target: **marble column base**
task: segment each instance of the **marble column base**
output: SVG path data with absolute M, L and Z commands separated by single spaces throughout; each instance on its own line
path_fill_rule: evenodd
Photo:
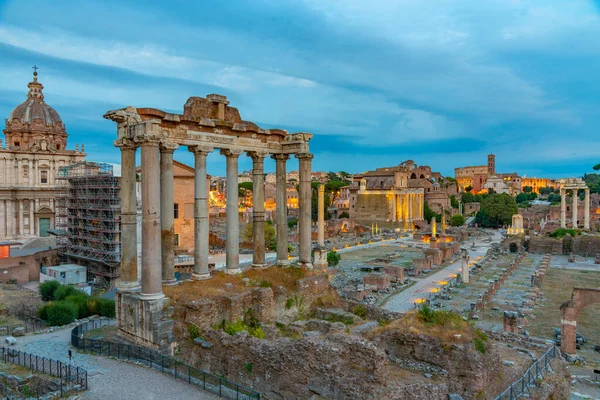
M 226 274 L 230 275 L 234 275 L 241 274 L 242 272 L 241 268 L 236 268 L 230 269 L 226 268 L 222 271 Z
M 141 290 L 141 286 L 139 282 L 132 282 L 122 281 L 117 284 L 117 291 L 122 292 L 138 292 Z
M 301 262 L 299 263 L 301 267 L 306 267 L 307 269 L 311 269 L 312 271 L 313 267 L 313 264 L 309 262 Z
M 277 266 L 289 266 L 291 264 L 289 260 L 287 259 L 283 260 L 277 260 L 276 263 Z
M 178 284 L 178 281 L 175 279 L 171 279 L 167 280 L 163 280 L 162 283 L 163 286 L 174 286 Z
M 154 293 L 150 294 L 140 293 L 139 295 L 139 299 L 145 301 L 159 300 L 165 298 L 165 297 L 164 293 L 160 292 L 162 293 Z
M 255 268 L 262 269 L 267 267 L 267 264 L 252 264 L 252 268 Z
M 210 273 L 204 274 L 200 274 L 192 273 L 191 279 L 194 280 L 207 280 L 212 278 L 210 277 L 212 277 Z

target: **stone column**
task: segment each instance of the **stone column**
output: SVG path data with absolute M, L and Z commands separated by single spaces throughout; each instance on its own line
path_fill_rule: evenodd
M 160 180 L 159 141 L 153 137 L 143 137 L 141 141 L 141 163 L 142 167 L 141 180 L 142 212 L 142 283 L 140 299 L 145 300 L 157 300 L 163 298 L 162 287 L 161 227 L 160 208 L 161 199 Z
M 22 159 L 18 159 L 17 162 L 17 175 L 15 178 L 15 184 L 19 186 L 21 185 L 23 181 L 22 172 L 22 167 L 23 161 Z
M 7 235 L 13 239 L 16 235 L 16 230 L 15 211 L 15 207 L 14 209 L 15 202 L 12 200 L 7 200 L 6 203 L 7 226 Z
M 29 234 L 31 235 L 35 235 L 35 231 L 34 214 L 34 200 L 30 200 L 29 203 Z
M 575 230 L 578 226 L 578 190 L 573 188 L 572 212 L 572 226 Z
M 324 234 L 325 216 L 324 209 L 325 187 L 324 183 L 318 186 L 318 243 L 320 246 L 324 246 Z
M 194 269 L 192 275 L 192 279 L 197 280 L 205 280 L 211 277 L 208 264 L 209 256 L 209 219 L 208 196 L 207 168 L 206 157 L 214 149 L 204 146 L 193 146 L 188 149 L 194 153 L 195 159 L 194 192 Z
M 392 194 L 392 222 L 395 222 L 397 219 L 397 198 L 396 194 Z
M 162 285 L 172 285 L 176 283 L 174 272 L 174 186 L 173 163 L 173 153 L 178 148 L 177 144 L 166 142 L 160 144 L 160 207 L 161 229 L 161 243 Z
M 138 274 L 137 219 L 136 176 L 136 145 L 132 142 L 126 139 L 115 141 L 115 146 L 119 147 L 121 151 L 121 173 L 120 186 L 121 208 L 121 278 L 118 284 L 118 290 L 123 292 L 134 291 L 138 291 L 140 287 Z
M 31 186 L 33 185 L 33 163 L 31 159 L 29 159 L 28 164 L 28 185 Z
M 249 152 L 248 155 L 252 158 L 253 164 L 252 175 L 253 173 L 253 256 L 252 267 L 261 268 L 266 267 L 265 258 L 265 215 L 264 200 L 265 196 L 264 187 L 264 158 L 269 154 L 265 152 Z
M 299 161 L 299 247 L 299 262 L 301 266 L 305 266 L 312 269 L 311 252 L 312 243 L 311 234 L 311 166 L 314 155 L 309 153 L 300 153 L 295 156 Z
M 562 188 L 560 189 L 561 201 L 561 214 L 560 227 L 562 228 L 566 228 L 566 189 Z
M 411 193 L 410 192 L 407 196 L 408 210 L 408 217 L 407 219 L 411 221 L 413 220 L 413 198 Z
M 226 266 L 225 273 L 230 274 L 237 274 L 242 272 L 239 266 L 239 233 L 238 178 L 238 161 L 239 155 L 243 152 L 240 150 L 228 150 L 222 149 L 221 154 L 226 156 L 226 179 L 227 183 L 226 226 Z
M 287 223 L 287 194 L 286 171 L 286 163 L 290 156 L 286 154 L 276 154 L 271 156 L 272 158 L 276 160 L 276 215 L 277 237 L 277 259 L 276 263 L 281 266 L 285 265 L 289 265 L 288 254 L 288 239 L 287 232 L 288 228 Z
M 24 235 L 24 200 L 17 200 L 18 204 L 18 209 L 19 223 L 17 235 L 22 236 Z
M 585 190 L 584 211 L 584 229 L 586 230 L 590 230 L 590 189 L 586 187 Z

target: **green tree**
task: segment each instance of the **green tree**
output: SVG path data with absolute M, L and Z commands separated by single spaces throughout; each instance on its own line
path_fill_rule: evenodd
M 485 227 L 491 227 L 496 228 L 510 224 L 512 220 L 512 216 L 518 212 L 518 208 L 515 199 L 509 195 L 504 193 L 505 194 L 494 194 L 490 195 L 483 200 L 481 204 L 481 209 L 476 217 L 476 221 L 481 225 Z
M 350 217 L 348 212 L 344 211 L 345 212 L 340 213 L 338 217 L 340 219 L 344 218 L 348 218 Z
M 264 222 L 265 242 L 265 247 L 269 250 L 276 250 L 276 232 L 275 228 L 272 223 Z M 244 240 L 251 242 L 253 239 L 253 223 L 249 223 L 246 227 L 243 236 Z
M 325 184 L 325 192 L 329 194 L 330 198 L 330 202 L 332 203 L 336 200 L 339 195 L 340 191 L 340 188 L 347 186 L 347 183 L 343 181 L 338 180 L 336 181 L 330 181 Z
M 470 185 L 466 187 L 465 188 L 465 192 L 470 193 L 473 189 L 474 188 Z
M 429 207 L 428 202 L 424 202 L 424 206 L 423 210 L 424 218 L 427 223 L 431 223 L 432 218 L 435 218 L 437 222 L 441 222 L 441 214 L 436 213 Z
M 593 169 L 596 170 L 600 170 L 600 164 L 595 164 L 597 165 L 593 166 Z
M 539 188 L 540 195 L 549 195 L 549 194 L 554 192 L 554 188 L 550 187 Z
M 462 226 L 464 225 L 466 221 L 465 217 L 459 214 L 453 214 L 450 220 L 450 225 L 456 227 Z
M 532 193 L 533 191 L 533 187 L 531 186 L 524 186 L 523 191 L 523 192 L 528 193 Z
M 327 258 L 328 266 L 334 266 L 338 265 L 341 258 L 341 255 L 335 251 L 329 251 L 327 254 Z
M 457 208 L 459 207 L 459 203 L 455 195 L 451 195 L 450 198 L 451 207 L 453 208 Z

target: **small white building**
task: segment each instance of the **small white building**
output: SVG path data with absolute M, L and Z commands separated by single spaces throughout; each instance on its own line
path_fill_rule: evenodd
M 63 284 L 75 286 L 78 289 L 91 296 L 91 287 L 87 282 L 87 268 L 85 267 L 74 264 L 62 264 L 64 265 L 42 267 L 42 270 L 40 274 L 40 283 L 50 280 L 55 280 Z

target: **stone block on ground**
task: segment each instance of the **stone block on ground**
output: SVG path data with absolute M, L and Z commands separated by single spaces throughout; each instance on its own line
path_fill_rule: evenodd
M 332 322 L 341 322 L 347 325 L 351 325 L 356 322 L 362 320 L 354 314 L 338 309 L 331 309 L 317 308 L 315 312 L 315 318 L 323 319 Z
M 25 328 L 23 327 L 15 327 L 12 331 L 12 336 L 17 337 L 26 335 L 25 334 Z
M 364 275 L 363 280 L 364 285 L 371 285 L 376 286 L 376 290 L 381 290 L 389 288 L 391 284 L 390 276 L 385 274 L 375 273 Z

